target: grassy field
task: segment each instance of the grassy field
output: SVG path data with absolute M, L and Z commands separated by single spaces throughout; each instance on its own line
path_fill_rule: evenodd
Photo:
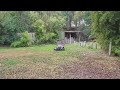
M 50 45 L 44 45 L 29 47 L 16 48 L 0 47 L 0 79 L 9 78 L 15 79 L 16 78 L 25 79 L 29 78 L 30 79 L 35 79 L 33 78 L 40 79 L 47 78 L 52 79 L 56 78 L 61 79 L 81 78 L 86 78 L 84 79 L 91 78 L 120 78 L 120 68 L 119 70 L 120 62 L 120 58 L 118 57 L 110 57 L 101 50 L 99 49 L 89 49 L 85 47 L 81 47 L 78 45 L 77 44 L 65 45 L 65 51 L 56 51 L 52 50 L 56 47 L 56 45 L 52 45 L 48 44 Z

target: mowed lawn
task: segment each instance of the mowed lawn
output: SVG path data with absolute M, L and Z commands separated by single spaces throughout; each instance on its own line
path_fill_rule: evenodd
M 42 45 L 30 47 L 14 48 L 0 47 L 0 79 L 105 79 L 103 78 L 108 79 L 113 78 L 111 79 L 119 78 L 120 80 L 120 58 L 118 57 L 114 57 L 110 56 L 110 57 L 101 50 L 99 49 L 89 49 L 85 47 L 80 47 L 79 45 L 75 44 L 71 44 L 65 45 L 65 51 L 56 51 L 52 50 L 56 47 L 56 45 L 52 45 L 48 44 L 50 45 Z

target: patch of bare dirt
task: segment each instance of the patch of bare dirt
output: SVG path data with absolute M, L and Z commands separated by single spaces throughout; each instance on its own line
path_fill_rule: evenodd
M 22 55 L 22 57 L 27 56 L 32 56 L 30 55 L 38 56 L 36 55 L 46 56 L 50 54 L 51 53 L 41 52 L 36 52 L 24 50 L 20 50 L 22 51 L 18 51 L 4 52 L 0 52 L 0 59 L 7 58 L 17 57 L 21 57 Z
M 21 56 L 30 55 L 32 54 L 32 52 L 26 51 L 15 51 L 17 52 L 13 51 L 15 52 L 4 52 L 0 53 L 0 59 L 4 58 L 13 57 Z
M 29 64 L 19 65 L 15 68 L 14 67 L 6 69 L 6 71 L 2 71 L 3 75 L 3 79 L 4 78 L 17 79 L 15 78 L 19 79 L 23 79 L 21 78 L 28 79 L 40 79 L 44 78 L 42 79 L 47 78 L 54 78 L 58 75 L 57 74 L 59 71 L 57 68 L 59 67 L 55 65 L 49 66 L 48 65 L 43 63 L 38 63 L 40 64 L 37 64 L 33 65 L 31 64 L 27 65 Z M 56 70 L 57 69 L 57 72 Z
M 19 64 L 15 66 L 8 68 L 1 65 L 0 66 L 0 78 L 18 79 L 120 79 L 120 61 L 115 59 L 118 57 L 110 57 L 107 55 L 103 53 L 88 52 L 82 53 L 81 58 L 73 58 L 76 60 L 70 60 L 72 62 L 68 63 L 62 64 L 57 63 L 60 59 L 59 58 L 61 57 L 53 57 L 51 60 L 52 63 L 52 59 L 57 59 L 56 61 L 57 64 L 51 64 L 42 62 L 34 63 L 25 63 Z M 24 58 L 25 60 L 23 61 L 29 61 L 30 58 L 27 58 L 27 55 L 31 56 L 34 55 L 35 57 L 42 56 L 47 57 L 53 54 L 50 53 L 38 52 L 37 53 L 28 51 L 20 51 L 18 52 L 4 53 L 0 53 L 0 55 L 4 57 L 9 57 L 20 56 L 21 60 Z M 62 59 L 67 59 L 65 58 L 61 58 Z M 70 59 L 71 58 L 67 58 L 68 59 Z M 21 58 L 22 56 L 23 58 Z M 79 59 L 77 60 L 75 59 Z
M 109 57 L 108 55 L 101 53 L 102 54 L 98 53 L 94 53 L 87 52 L 82 54 L 83 56 L 82 60 L 83 59 L 84 60 L 77 62 L 75 62 L 69 65 L 66 65 L 62 66 L 64 70 L 64 74 L 65 76 L 63 77 L 68 78 L 73 78 L 77 79 L 75 78 L 84 79 L 120 79 L 120 62 L 119 60 L 115 60 L 115 57 Z

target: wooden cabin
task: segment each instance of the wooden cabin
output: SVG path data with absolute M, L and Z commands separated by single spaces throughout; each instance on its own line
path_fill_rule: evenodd
M 77 30 L 79 29 L 75 27 L 67 28 L 64 27 L 61 31 L 61 39 L 64 40 L 65 43 L 69 43 L 70 44 L 76 42 L 85 41 L 85 37 L 83 32 L 79 30 Z

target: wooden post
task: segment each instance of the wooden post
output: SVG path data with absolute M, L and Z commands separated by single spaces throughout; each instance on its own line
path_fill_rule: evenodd
M 84 46 L 86 46 L 86 41 L 84 41 Z
M 83 46 L 83 40 L 81 43 L 81 46 Z
M 98 47 L 96 42 L 96 44 L 96 50 Z
M 91 46 L 92 50 L 94 48 L 93 45 L 93 41 Z
M 75 38 L 73 38 L 73 41 L 75 45 Z
M 75 41 L 74 39 L 74 43 L 75 45 Z
M 109 46 L 109 57 L 111 55 L 112 43 L 112 41 L 110 41 Z
M 70 34 L 70 45 L 71 43 L 71 32 Z
M 79 34 L 79 44 L 80 42 L 80 32 Z
M 79 43 L 81 47 L 81 42 L 79 42 Z
M 93 49 L 96 49 L 96 43 L 93 43 Z

